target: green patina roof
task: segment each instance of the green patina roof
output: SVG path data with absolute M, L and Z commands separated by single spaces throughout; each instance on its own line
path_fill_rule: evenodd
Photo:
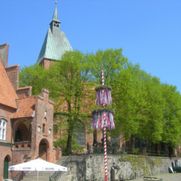
M 60 22 L 58 16 L 58 9 L 56 4 L 54 11 L 53 18 L 54 21 Z
M 67 51 L 71 51 L 73 50 L 64 32 L 60 30 L 60 26 L 59 28 L 60 22 L 58 18 L 58 13 L 57 6 L 55 6 L 55 8 L 52 21 L 51 20 L 50 26 L 48 31 L 41 49 L 40 53 L 38 57 L 37 63 L 40 63 L 44 58 L 52 60 L 60 60 L 63 54 Z

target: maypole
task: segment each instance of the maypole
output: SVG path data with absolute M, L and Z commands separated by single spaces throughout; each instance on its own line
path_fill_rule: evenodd
M 93 128 L 96 129 L 103 129 L 103 134 L 104 152 L 104 170 L 105 174 L 104 181 L 108 181 L 108 169 L 107 152 L 107 133 L 106 135 L 107 129 L 111 129 L 115 128 L 115 126 L 113 116 L 113 112 L 107 109 L 106 110 L 106 106 L 111 104 L 112 102 L 111 92 L 111 88 L 108 87 L 104 85 L 105 80 L 104 79 L 104 72 L 102 68 L 101 73 L 101 86 L 97 87 L 96 90 L 96 104 L 103 107 L 101 108 L 103 109 L 93 111 L 92 113 L 93 117 Z

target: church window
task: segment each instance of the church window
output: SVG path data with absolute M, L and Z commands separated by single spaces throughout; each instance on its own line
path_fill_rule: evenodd
M 0 119 L 0 140 L 6 140 L 6 129 L 7 121 L 3 119 Z

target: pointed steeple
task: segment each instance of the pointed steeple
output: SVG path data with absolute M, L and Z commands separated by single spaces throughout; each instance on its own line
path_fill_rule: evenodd
M 60 25 L 60 21 L 58 17 L 58 12 L 57 1 L 55 1 L 55 7 L 52 20 L 50 24 L 50 25 L 53 30 L 53 27 L 59 27 Z
M 58 12 L 57 1 L 55 1 L 55 7 L 53 17 L 53 21 L 57 21 L 60 22 L 58 16 Z
M 71 51 L 73 50 L 65 34 L 60 28 L 60 21 L 58 17 L 58 10 L 57 1 L 55 1 L 55 7 L 52 20 L 50 24 L 50 26 L 44 41 L 38 58 L 37 63 L 42 63 L 42 61 L 49 60 L 49 61 L 60 60 L 63 55 L 66 51 Z

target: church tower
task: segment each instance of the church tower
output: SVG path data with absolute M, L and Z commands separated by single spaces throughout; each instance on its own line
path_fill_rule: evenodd
M 61 30 L 60 25 L 61 23 L 58 17 L 58 12 L 57 3 L 55 3 L 55 7 L 52 20 L 50 23 L 49 28 L 44 41 L 40 52 L 38 58 L 37 63 L 43 65 L 44 68 L 48 68 L 53 61 L 56 61 L 61 59 L 63 55 L 66 51 L 71 51 L 73 50 L 64 32 L 62 31 Z

